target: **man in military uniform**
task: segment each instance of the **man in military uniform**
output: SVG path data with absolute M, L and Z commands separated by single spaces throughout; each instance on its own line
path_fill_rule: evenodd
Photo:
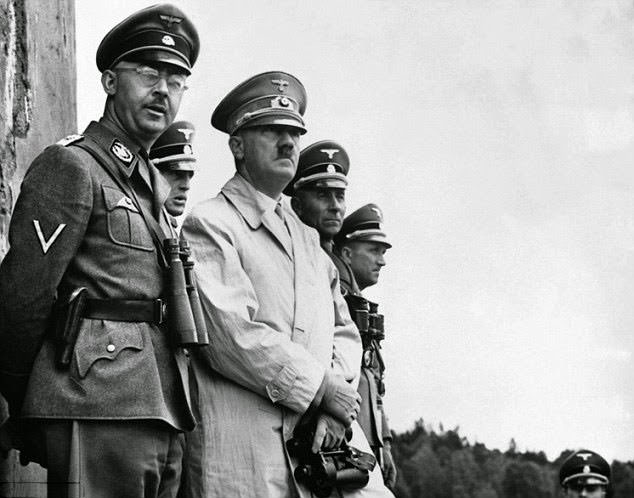
M 351 445 L 367 452 L 371 451 L 355 420 L 360 405 L 356 388 L 361 352 L 360 339 L 341 296 L 335 268 L 320 247 L 316 233 L 303 224 L 281 198 L 282 191 L 296 173 L 300 135 L 306 131 L 303 118 L 307 93 L 298 78 L 280 71 L 258 74 L 239 85 L 222 100 L 212 115 L 212 126 L 229 135 L 229 145 L 236 167 L 236 174 L 225 184 L 218 196 L 195 207 L 182 226 L 197 262 L 199 290 L 209 327 L 213 332 L 213 344 L 193 355 L 198 387 L 202 421 L 193 437 L 188 439 L 190 454 L 198 444 L 202 458 L 192 457 L 191 481 L 184 488 L 185 496 L 225 497 L 244 496 L 259 498 L 310 496 L 308 489 L 293 478 L 294 461 L 284 447 L 302 414 L 314 412 L 317 422 L 311 450 L 338 446 L 346 427 L 353 426 Z M 391 496 L 381 481 L 379 467 L 374 467 L 367 486 L 344 496 Z
M 383 337 L 382 316 L 371 309 L 377 305 L 370 302 L 370 325 L 367 338 L 364 342 L 364 353 L 359 384 L 359 392 L 363 400 L 359 417 L 359 422 L 381 464 L 386 484 L 393 489 L 396 478 L 396 469 L 391 453 L 391 444 L 392 436 L 387 421 L 382 401 L 384 393 L 384 385 L 383 381 L 384 367 L 380 351 L 380 341 Z M 361 291 L 378 282 L 380 270 L 385 264 L 384 254 L 391 246 L 382 227 L 383 218 L 381 210 L 376 204 L 367 204 L 346 217 L 339 232 L 335 238 L 335 251 L 350 268 Z M 377 320 L 381 322 L 378 328 L 372 327 L 372 322 Z
M 332 140 L 324 140 L 308 146 L 300 153 L 296 175 L 283 192 L 292 197 L 291 206 L 301 220 L 307 225 L 317 230 L 322 248 L 330 257 L 338 270 L 342 293 L 360 295 L 360 292 L 351 269 L 333 249 L 333 238 L 341 229 L 346 208 L 345 201 L 346 188 L 348 184 L 347 175 L 350 167 L 348 154 L 342 146 Z
M 11 414 L 18 428 L 15 444 L 21 449 L 22 458 L 38 462 L 48 469 L 48 496 L 128 497 L 175 496 L 179 481 L 185 432 L 195 426 L 188 398 L 187 357 L 164 320 L 164 272 L 168 263 L 161 247 L 168 225 L 162 209 L 169 187 L 147 157 L 152 143 L 174 121 L 191 69 L 199 53 L 199 40 L 195 27 L 180 9 L 166 3 L 140 10 L 117 25 L 101 40 L 96 59 L 106 97 L 104 115 L 81 135 L 72 136 L 44 150 L 32 163 L 23 181 L 10 225 L 10 249 L 0 267 L 0 390 L 9 403 Z
M 560 469 L 559 475 L 560 483 L 564 491 L 565 497 L 575 498 L 579 497 L 590 498 L 603 498 L 607 496 L 610 491 L 611 468 L 607 461 L 597 453 L 589 450 L 582 449 L 574 452 L 564 461 Z
M 186 121 L 178 121 L 169 126 L 156 141 L 149 152 L 150 159 L 170 184 L 171 189 L 165 204 L 167 212 L 172 216 L 177 217 L 182 215 L 185 210 L 190 183 L 195 171 L 195 167 L 197 160 L 192 147 L 195 131 L 194 125 Z

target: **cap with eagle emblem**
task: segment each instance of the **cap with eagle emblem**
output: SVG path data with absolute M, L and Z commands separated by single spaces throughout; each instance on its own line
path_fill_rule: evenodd
M 340 232 L 335 237 L 335 245 L 340 246 L 349 241 L 377 242 L 385 245 L 389 248 L 393 246 L 388 242 L 385 232 L 382 229 L 383 217 L 381 209 L 375 204 L 369 203 L 356 210 L 344 219 Z
M 197 30 L 187 16 L 176 6 L 169 4 L 157 4 L 138 11 L 121 22 L 106 34 L 98 48 L 96 56 L 97 67 L 102 72 L 113 67 L 122 60 L 137 62 L 143 62 L 147 61 L 160 62 L 177 66 L 189 73 L 198 56 L 200 44 Z
M 607 461 L 596 452 L 589 450 L 581 449 L 571 454 L 563 463 L 560 469 L 559 476 L 561 485 L 565 487 L 572 484 L 579 485 L 587 485 L 596 484 L 607 485 L 610 483 L 611 473 L 610 466 Z
M 333 140 L 323 140 L 310 145 L 302 150 L 299 157 L 296 175 L 283 192 L 292 197 L 293 192 L 301 188 L 338 188 L 345 189 L 348 183 L 347 176 L 350 167 L 348 154 L 342 146 Z
M 173 123 L 162 133 L 153 145 L 149 153 L 149 157 L 155 166 L 160 170 L 168 170 L 195 171 L 196 156 L 193 151 L 192 145 L 195 133 L 195 128 L 192 123 L 185 121 L 179 121 Z
M 290 126 L 299 129 L 302 134 L 307 131 L 302 117 L 305 111 L 307 97 L 305 88 L 297 78 L 290 74 L 279 71 L 271 71 L 256 75 L 243 82 L 231 91 L 218 105 L 212 114 L 211 123 L 213 127 L 225 133 L 232 134 L 240 128 L 268 125 Z

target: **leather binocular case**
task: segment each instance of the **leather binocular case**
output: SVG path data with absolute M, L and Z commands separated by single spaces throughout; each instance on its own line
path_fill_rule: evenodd
M 169 265 L 167 269 L 165 298 L 167 303 L 167 316 L 169 328 L 176 345 L 183 347 L 192 347 L 208 345 L 209 341 L 193 272 L 193 263 L 190 259 L 189 246 L 175 238 L 166 238 L 163 243 Z M 182 243 L 185 250 L 181 250 Z

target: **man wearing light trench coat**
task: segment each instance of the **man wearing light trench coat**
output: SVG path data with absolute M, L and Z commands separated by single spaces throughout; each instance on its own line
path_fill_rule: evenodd
M 350 445 L 368 453 L 372 453 L 358 424 L 353 421 L 359 411 L 357 388 L 361 350 L 360 338 L 341 295 L 336 270 L 320 246 L 317 232 L 303 224 L 279 194 L 294 175 L 297 164 L 305 94 L 300 82 L 286 73 L 276 72 L 259 75 L 246 81 L 223 100 L 212 116 L 214 126 L 230 134 L 229 145 L 236 161 L 237 173 L 225 184 L 218 196 L 196 206 L 183 225 L 183 234 L 189 241 L 197 266 L 198 287 L 210 333 L 210 347 L 194 352 L 192 364 L 198 384 L 199 426 L 188 438 L 181 497 L 227 498 L 311 497 L 310 491 L 293 480 L 295 463 L 284 447 L 300 417 L 312 404 L 319 406 L 325 421 L 320 439 L 331 442 L 337 438 L 335 426 L 352 425 L 353 435 Z M 341 496 L 362 497 L 392 497 L 382 481 L 380 470 L 376 465 L 365 488 Z M 268 108 L 278 91 L 282 96 L 281 105 L 290 102 L 293 109 Z M 249 107 L 257 105 L 265 108 L 259 114 Z

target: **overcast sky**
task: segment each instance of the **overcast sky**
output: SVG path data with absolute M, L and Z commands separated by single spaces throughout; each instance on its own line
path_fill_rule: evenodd
M 505 450 L 513 437 L 521 450 L 545 450 L 551 459 L 567 448 L 588 447 L 611 459 L 634 460 L 633 388 L 634 306 L 634 11 L 631 1 L 516 1 L 279 0 L 184 0 L 174 2 L 187 12 L 200 31 L 202 50 L 178 116 L 197 125 L 196 148 L 200 167 L 191 196 L 193 203 L 214 195 L 234 171 L 226 136 L 210 127 L 211 112 L 226 93 L 249 76 L 268 70 L 284 70 L 297 76 L 308 90 L 307 132 L 301 146 L 331 138 L 344 145 L 351 159 L 348 211 L 374 201 L 384 209 L 386 229 L 393 244 L 379 284 L 366 294 L 378 301 L 386 316 L 387 410 L 395 431 L 409 429 L 417 419 L 459 430 L 471 440 Z M 104 100 L 93 55 L 100 40 L 111 27 L 132 12 L 153 3 L 139 0 L 76 0 L 79 130 L 101 114 Z

